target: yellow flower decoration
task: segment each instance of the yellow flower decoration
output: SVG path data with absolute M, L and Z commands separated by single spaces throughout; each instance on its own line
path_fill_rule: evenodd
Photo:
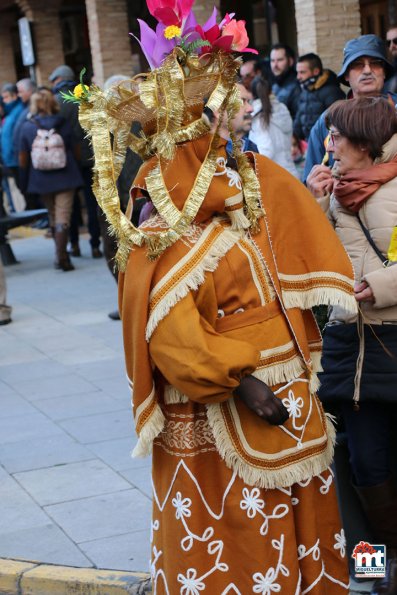
M 171 25 L 167 27 L 166 27 L 164 31 L 164 37 L 169 40 L 181 36 L 181 28 L 175 25 Z
M 73 93 L 73 95 L 77 98 L 82 98 L 82 97 L 89 89 L 88 87 L 81 85 L 83 84 L 79 84 L 74 88 Z

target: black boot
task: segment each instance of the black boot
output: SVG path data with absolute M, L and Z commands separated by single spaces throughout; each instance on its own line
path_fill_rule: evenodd
M 370 487 L 356 487 L 356 490 L 365 511 L 375 539 L 376 543 L 386 545 L 387 566 L 385 578 L 379 579 L 375 582 L 371 594 L 374 595 L 397 595 L 397 491 L 393 479 L 390 478 L 382 484 Z
M 68 228 L 60 223 L 55 226 L 55 232 L 54 237 L 56 248 L 56 255 L 55 268 L 60 269 L 64 271 L 69 271 L 74 270 L 74 267 L 70 260 L 69 256 L 67 252 L 68 232 Z

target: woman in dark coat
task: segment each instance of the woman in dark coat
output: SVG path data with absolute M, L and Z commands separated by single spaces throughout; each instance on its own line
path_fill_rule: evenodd
M 58 114 L 59 106 L 51 91 L 44 89 L 33 94 L 30 101 L 30 119 L 25 122 L 21 129 L 19 151 L 20 181 L 21 191 L 40 195 L 42 201 L 48 209 L 50 224 L 52 229 L 56 247 L 56 254 L 55 267 L 64 271 L 69 271 L 74 269 L 67 252 L 67 245 L 74 194 L 75 189 L 83 185 L 83 181 L 77 163 L 77 149 L 72 146 L 72 132 L 70 124 Z M 58 155 L 66 157 L 64 161 L 60 160 L 59 166 L 54 169 L 44 169 L 32 160 L 32 146 L 40 130 L 54 131 L 63 139 L 64 149 L 60 148 Z

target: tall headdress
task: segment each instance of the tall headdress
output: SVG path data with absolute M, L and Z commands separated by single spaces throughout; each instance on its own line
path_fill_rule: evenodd
M 87 88 L 82 83 L 75 94 L 79 95 L 80 107 L 80 121 L 91 139 L 95 155 L 94 180 L 93 190 L 118 240 L 119 248 L 117 262 L 120 271 L 125 268 L 129 252 L 133 245 L 147 245 L 149 257 L 155 258 L 182 236 L 195 218 L 205 198 L 217 166 L 218 130 L 214 131 L 207 151 L 182 208 L 178 208 L 173 201 L 164 179 L 164 167 L 172 161 L 180 144 L 200 138 L 210 132 L 210 122 L 203 114 L 204 106 L 219 114 L 219 122 L 227 118 L 233 146 L 233 154 L 242 183 L 244 218 L 254 231 L 261 213 L 259 206 L 259 183 L 245 156 L 241 153 L 230 124 L 241 105 L 236 84 L 236 72 L 242 61 L 235 52 L 257 52 L 247 47 L 248 39 L 244 21 L 236 21 L 233 14 L 227 15 L 218 25 L 216 8 L 204 26 L 197 24 L 192 8 L 194 0 L 146 0 L 149 10 L 159 23 L 154 31 L 141 19 L 139 42 L 151 68 L 150 72 L 138 75 L 131 80 L 123 81 L 105 93 L 96 87 Z M 168 226 L 155 233 L 137 227 L 121 212 L 117 188 L 117 180 L 122 168 L 128 147 L 151 165 L 145 180 L 146 189 L 155 207 Z M 141 130 L 138 135 L 131 133 L 133 122 L 139 122 Z

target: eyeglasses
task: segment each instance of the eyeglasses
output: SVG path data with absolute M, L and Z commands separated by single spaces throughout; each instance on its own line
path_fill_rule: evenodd
M 339 141 L 342 136 L 341 133 L 338 132 L 334 130 L 328 129 L 329 137 L 329 141 L 333 146 Z
M 371 70 L 377 70 L 382 69 L 384 68 L 384 64 L 383 60 L 377 59 L 361 59 L 353 61 L 350 65 L 348 69 L 357 70 L 363 70 L 367 65 L 369 66 Z
M 386 44 L 389 48 L 391 45 L 392 44 L 397 46 L 397 37 L 394 38 L 389 40 L 386 40 Z

